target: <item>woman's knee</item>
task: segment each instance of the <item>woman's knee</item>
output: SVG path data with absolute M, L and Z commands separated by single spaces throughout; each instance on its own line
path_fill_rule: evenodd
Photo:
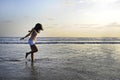
M 38 51 L 37 47 L 34 52 L 38 52 Z
M 34 52 L 38 52 L 38 49 L 36 48 L 32 50 Z
M 38 52 L 38 48 L 34 45 L 32 46 L 31 47 L 32 51 L 34 52 Z

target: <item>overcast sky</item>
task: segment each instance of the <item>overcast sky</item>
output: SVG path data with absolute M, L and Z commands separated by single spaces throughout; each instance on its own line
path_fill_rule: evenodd
M 0 36 L 2 37 L 13 36 L 11 37 L 18 36 L 23 36 L 27 34 L 28 33 L 27 31 L 34 27 L 36 23 L 40 23 L 43 25 L 44 31 L 38 36 L 47 37 L 119 37 L 120 35 L 120 0 L 0 0 Z

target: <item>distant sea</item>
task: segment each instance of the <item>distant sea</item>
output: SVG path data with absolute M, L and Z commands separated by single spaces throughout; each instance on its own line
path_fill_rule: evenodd
M 116 37 L 98 37 L 100 38 L 96 37 L 98 38 L 92 37 L 38 37 L 37 40 L 36 44 L 120 44 L 120 38 Z M 0 37 L 0 44 L 27 44 L 28 38 L 24 40 L 22 40 L 21 42 L 20 37 Z

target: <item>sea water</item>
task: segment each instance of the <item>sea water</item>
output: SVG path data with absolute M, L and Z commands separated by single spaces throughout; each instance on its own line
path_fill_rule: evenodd
M 8 37 L 4 37 L 0 38 L 0 80 L 120 80 L 120 44 L 115 43 L 114 45 L 113 42 L 119 42 L 120 38 L 54 38 L 48 38 L 42 37 L 37 40 L 39 43 L 36 44 L 39 50 L 38 52 L 34 54 L 35 59 L 33 63 L 31 62 L 31 58 L 29 55 L 27 61 L 25 61 L 25 53 L 31 50 L 27 42 L 27 38 L 23 41 L 19 41 L 19 37 L 14 38 Z M 75 42 L 83 42 L 81 43 L 88 42 L 105 42 L 105 43 L 96 43 L 86 44 L 88 43 L 82 44 L 78 43 L 78 44 Z M 65 43 L 64 42 L 70 42 L 68 43 L 63 44 Z M 106 42 L 110 42 L 108 43 L 106 44 Z M 63 43 L 58 43 L 61 42 Z

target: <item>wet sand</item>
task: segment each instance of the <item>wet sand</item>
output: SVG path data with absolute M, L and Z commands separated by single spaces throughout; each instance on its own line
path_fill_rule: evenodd
M 120 80 L 120 45 L 116 44 L 115 45 L 111 44 L 92 44 L 94 45 L 88 44 L 81 44 L 75 45 L 77 44 L 67 44 L 69 45 L 63 44 L 49 44 L 43 45 L 45 44 L 39 44 L 38 46 L 39 50 L 40 51 L 35 54 L 35 60 L 32 64 L 31 61 L 30 56 L 29 56 L 27 61 L 24 60 L 25 52 L 28 51 L 29 51 L 29 46 L 26 44 L 1 44 L 0 47 L 0 80 Z

